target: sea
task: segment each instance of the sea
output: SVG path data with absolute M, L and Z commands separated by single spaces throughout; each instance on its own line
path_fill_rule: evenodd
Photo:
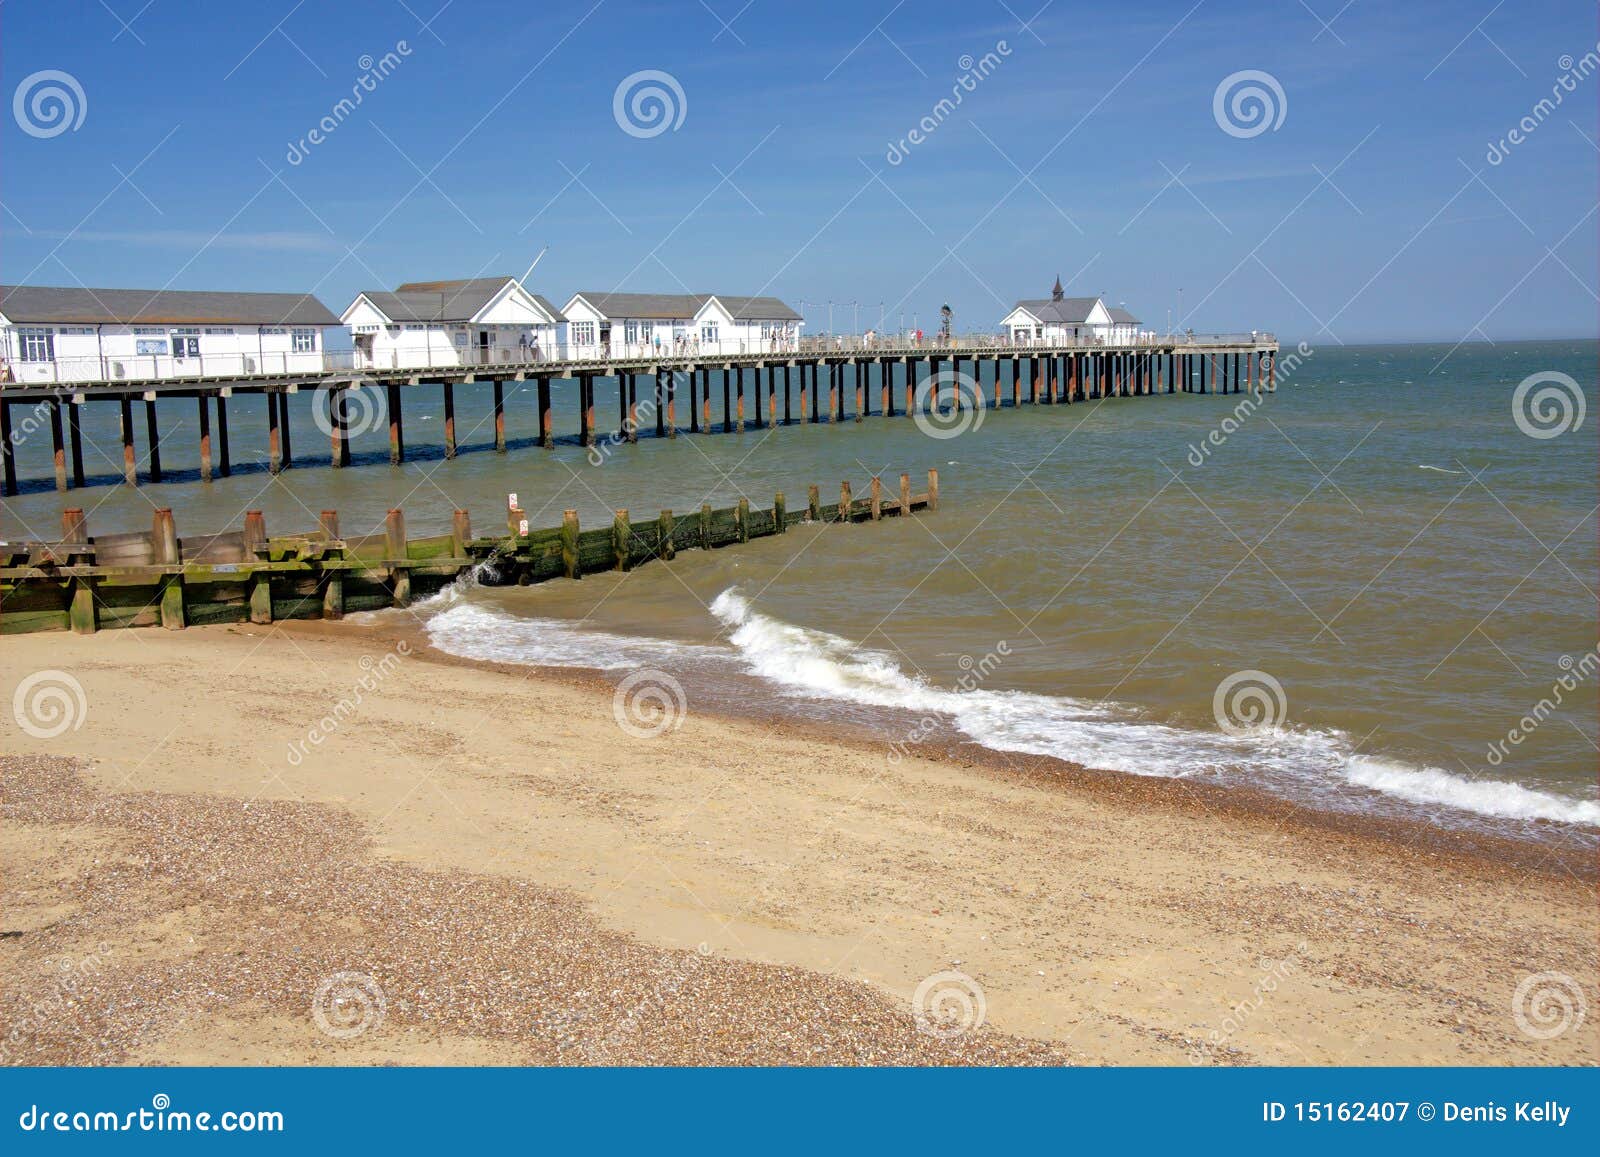
M 557 448 L 540 449 L 532 387 L 507 383 L 507 454 L 494 453 L 488 384 L 457 387 L 458 458 L 444 460 L 441 400 L 429 390 L 406 392 L 407 463 L 392 468 L 381 414 L 353 440 L 354 468 L 333 471 L 309 396 L 292 401 L 293 469 L 266 472 L 264 409 L 256 398 L 231 400 L 232 477 L 199 482 L 194 401 L 160 402 L 165 484 L 96 486 L 63 498 L 53 490 L 48 429 L 16 417 L 24 492 L 0 508 L 0 537 L 53 538 L 64 504 L 84 507 L 93 534 L 148 528 L 154 506 L 171 507 L 181 536 L 238 527 L 247 508 L 263 510 L 271 534 L 312 530 L 322 509 L 338 509 L 346 535 L 380 531 L 386 510 L 402 507 L 412 536 L 448 531 L 452 510 L 467 509 L 479 534 L 501 529 L 512 492 L 534 526 L 557 525 L 566 508 L 594 527 L 625 507 L 638 519 L 734 504 L 803 506 L 808 483 L 834 502 L 842 480 L 863 496 L 873 474 L 894 494 L 904 471 L 918 492 L 938 469 L 940 509 L 873 525 L 794 527 L 785 535 L 574 582 L 495 586 L 487 574 L 395 615 L 415 618 L 438 649 L 473 660 L 600 670 L 658 688 L 645 712 L 702 712 L 810 722 L 880 743 L 887 762 L 956 741 L 1010 754 L 1056 757 L 1108 775 L 1165 777 L 1266 791 L 1314 808 L 1427 822 L 1541 841 L 1593 844 L 1600 835 L 1596 545 L 1599 347 L 1592 340 L 1356 346 L 1284 342 L 1275 393 L 1162 395 L 1051 406 L 975 407 L 938 423 L 886 418 L 689 435 L 687 398 L 678 398 L 678 438 L 657 438 L 648 420 L 636 444 L 576 445 L 576 384 L 556 384 Z M 89 472 L 105 482 L 121 473 L 115 405 L 86 406 Z M 614 386 L 599 383 L 595 409 L 602 434 L 621 419 Z

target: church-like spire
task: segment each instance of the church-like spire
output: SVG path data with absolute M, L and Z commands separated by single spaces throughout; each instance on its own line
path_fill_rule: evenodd
M 1056 279 L 1052 292 L 1051 300 L 1058 302 L 1063 300 L 1064 295 L 1064 291 L 1058 275 Z

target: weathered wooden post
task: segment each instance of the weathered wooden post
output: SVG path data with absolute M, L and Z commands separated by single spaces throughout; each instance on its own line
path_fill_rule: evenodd
M 147 391 L 144 396 L 144 403 L 149 451 L 147 467 L 151 482 L 160 482 L 164 479 L 160 455 L 160 436 L 158 427 L 156 407 L 156 394 L 152 391 Z
M 1269 375 L 1268 382 L 1268 392 L 1275 392 L 1276 386 L 1276 365 L 1277 357 L 1275 352 L 1269 354 L 1268 371 Z
M 589 374 L 579 374 L 580 391 L 580 445 L 587 447 L 593 445 L 594 416 L 593 385 L 593 376 Z
M 3 463 L 3 481 L 0 481 L 0 493 L 9 496 L 18 494 L 11 406 L 9 402 L 0 399 L 0 463 Z
M 292 386 L 278 394 L 282 445 L 282 469 L 290 469 L 293 464 L 292 442 L 291 429 L 289 419 L 289 407 L 288 398 L 295 388 Z
M 72 459 L 72 485 L 81 489 L 85 484 L 85 480 L 80 422 L 80 404 L 75 398 L 67 403 L 67 418 L 69 441 Z
M 91 634 L 97 630 L 97 618 L 93 578 L 88 576 L 74 576 L 69 581 L 69 626 L 74 633 Z M 67 561 L 69 566 L 85 566 L 93 564 L 93 556 L 87 549 L 89 542 L 85 515 L 81 508 L 69 508 L 62 513 L 62 540 L 73 546 L 80 546 L 85 549 L 69 551 Z
M 655 433 L 658 438 L 666 435 L 666 400 L 663 382 L 663 372 L 658 365 L 653 370 L 653 376 L 654 386 L 653 399 L 655 422 Z
M 133 428 L 131 397 L 124 395 L 118 399 L 120 408 L 124 479 L 128 485 L 137 486 L 138 480 Z M 9 438 L 5 442 L 11 444 Z
M 851 522 L 851 509 L 853 504 L 851 484 L 846 480 L 841 482 L 838 516 L 839 521 L 846 523 Z
M 446 381 L 442 383 L 445 448 L 445 456 L 447 460 L 455 458 L 457 454 L 457 447 L 453 383 Z
M 50 413 L 55 486 L 58 491 L 66 491 L 68 486 L 61 401 L 53 400 Z M 207 427 L 204 435 L 206 476 L 205 480 L 209 480 L 209 428 Z M 201 402 L 203 414 L 205 403 L 203 397 Z
M 273 621 L 270 560 L 266 555 L 268 542 L 263 513 L 259 510 L 248 510 L 245 516 L 243 543 L 247 564 L 251 566 L 249 604 L 249 618 L 251 623 L 268 624 Z
M 775 533 L 781 534 L 786 532 L 787 513 L 785 496 L 782 491 L 777 491 L 774 498 L 773 513 L 775 525 Z
M 393 600 L 397 607 L 409 606 L 411 593 L 411 578 L 409 565 L 405 565 L 408 561 L 407 537 L 403 512 L 399 509 L 392 509 L 387 512 L 385 527 L 385 549 L 391 576 Z
M 741 497 L 738 501 L 735 508 L 735 515 L 737 539 L 740 543 L 747 543 L 749 539 L 749 502 L 747 498 Z
M 928 474 L 928 510 L 933 511 L 938 510 L 939 498 L 939 479 L 937 469 L 929 469 Z
M 342 619 L 344 614 L 343 583 L 343 571 L 339 569 L 324 570 L 323 603 L 322 615 L 326 619 L 335 620 Z M 330 542 L 340 541 L 339 516 L 337 510 L 322 510 L 319 516 L 319 527 L 325 539 Z M 345 553 L 341 550 L 338 558 L 342 561 Z
M 827 365 L 829 392 L 828 396 L 829 402 L 827 422 L 832 423 L 839 421 L 842 415 L 840 393 L 840 377 L 842 373 L 842 364 L 830 362 Z
M 615 510 L 612 530 L 613 548 L 616 571 L 629 571 L 631 564 L 631 529 L 628 511 L 624 509 Z
M 914 357 L 906 356 L 905 361 L 905 401 L 904 414 L 909 417 L 913 415 L 915 406 L 916 378 L 917 378 L 916 361 Z
M 709 504 L 703 504 L 699 512 L 699 521 L 700 543 L 702 549 L 709 551 L 712 547 L 712 509 Z
M 467 549 L 472 537 L 471 532 L 470 513 L 463 509 L 458 509 L 453 512 L 452 519 L 452 538 L 451 547 L 453 557 L 460 559 L 467 557 Z
M 880 521 L 882 516 L 882 485 L 880 476 L 874 475 L 871 480 L 870 487 L 870 517 L 872 521 Z
M 807 520 L 814 522 L 820 520 L 820 498 L 818 486 L 812 483 L 808 488 L 808 499 Z
M 807 421 L 808 407 L 808 399 L 810 392 L 808 385 L 808 366 L 803 363 L 798 366 L 800 387 L 799 392 L 799 403 L 800 421 L 802 425 Z M 814 406 L 810 409 L 811 421 L 815 421 L 815 410 Z
M 736 419 L 735 428 L 736 432 L 742 434 L 745 429 L 745 397 L 744 378 L 742 366 L 730 370 L 736 381 L 736 392 L 737 396 L 736 407 Z
M 219 476 L 228 478 L 231 474 L 231 464 L 227 409 L 227 403 L 232 388 L 225 387 L 216 397 L 217 417 L 216 427 L 218 458 L 217 471 Z M 75 454 L 81 461 L 81 452 L 75 448 Z
M 893 365 L 893 359 L 885 359 L 878 362 L 880 374 L 880 409 L 882 417 L 893 417 L 892 369 Z
M 911 514 L 911 492 L 909 474 L 903 472 L 900 476 L 900 503 L 898 513 L 902 518 Z
M 855 381 L 855 404 L 854 421 L 860 423 L 864 418 L 864 412 L 866 401 L 866 389 L 863 372 L 863 362 L 859 359 L 855 359 L 852 364 Z
M 281 435 L 279 421 L 279 416 L 274 394 L 266 391 L 263 396 L 267 411 L 268 435 L 268 453 L 269 473 L 273 475 L 280 473 L 282 466 Z
M 669 439 L 676 439 L 677 432 L 675 402 L 678 370 L 669 370 L 666 374 L 665 386 L 666 398 L 666 434 Z
M 668 508 L 660 512 L 658 524 L 659 528 L 657 548 L 657 554 L 662 560 L 671 561 L 675 556 L 675 546 L 673 538 L 675 523 L 673 512 Z
M 580 577 L 579 557 L 578 552 L 579 524 L 578 513 L 574 510 L 569 509 L 564 511 L 560 539 L 560 544 L 563 567 L 563 572 L 568 579 L 576 579 Z
M 159 508 L 153 514 L 152 539 L 156 563 L 161 566 L 179 568 L 173 573 L 163 573 L 159 581 L 159 609 L 161 625 L 166 629 L 175 630 L 183 629 L 185 625 L 184 606 L 184 588 L 179 545 L 171 508 Z
M 391 466 L 401 464 L 404 460 L 403 414 L 402 410 L 401 387 L 398 382 L 389 382 L 387 386 L 387 407 L 389 438 L 389 454 Z
M 495 452 L 506 454 L 505 414 L 503 380 L 495 379 L 492 383 L 492 420 L 495 442 Z M 547 403 L 547 397 L 541 393 L 540 402 L 542 406 Z

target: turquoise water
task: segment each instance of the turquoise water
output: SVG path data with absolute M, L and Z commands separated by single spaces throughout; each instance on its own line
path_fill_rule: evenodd
M 215 483 L 91 489 L 72 496 L 99 532 L 147 527 L 152 501 L 175 508 L 180 533 L 215 530 L 260 507 L 274 533 L 311 528 L 320 509 L 339 508 L 347 535 L 376 529 L 390 505 L 404 505 L 413 534 L 443 531 L 455 506 L 470 509 L 480 532 L 500 524 L 509 490 L 540 526 L 573 507 L 589 525 L 626 506 L 642 516 L 786 493 L 796 507 L 810 481 L 832 496 L 844 477 L 864 494 L 868 475 L 941 470 L 943 510 L 915 520 L 798 533 L 632 572 L 527 588 L 474 588 L 464 598 L 420 610 L 438 644 L 459 653 L 514 661 L 660 669 L 681 682 L 689 704 L 759 705 L 873 727 L 892 752 L 943 733 L 1008 751 L 1054 754 L 1117 773 L 1185 776 L 1258 786 L 1331 807 L 1412 815 L 1547 838 L 1588 837 L 1600 820 L 1596 790 L 1596 350 L 1593 342 L 1314 348 L 1291 369 L 1286 344 L 1277 393 L 1241 412 L 1239 396 L 1178 395 L 990 411 L 957 438 L 933 438 L 908 419 L 688 437 L 616 447 L 594 466 L 577 445 L 535 449 L 532 393 L 509 397 L 512 453 L 472 452 L 441 462 L 438 409 L 408 403 L 409 463 L 332 472 L 306 404 L 295 412 L 297 466 L 274 480 L 258 468 Z M 40 490 L 5 502 L 5 534 L 54 528 L 62 502 Z M 163 404 L 168 468 L 192 466 L 192 403 Z M 489 443 L 487 386 L 456 391 L 463 445 Z M 1519 426 L 1513 404 L 1519 382 L 1539 372 L 1567 374 L 1578 386 L 1535 382 L 1523 401 L 1554 389 Z M 234 404 L 235 462 L 249 461 L 246 434 L 264 425 L 241 399 Z M 47 437 L 22 446 L 24 475 L 49 478 Z M 556 389 L 559 429 L 575 432 L 575 389 Z M 356 441 L 357 460 L 386 455 L 383 429 Z M 603 386 L 596 407 L 602 428 L 615 424 L 615 400 Z

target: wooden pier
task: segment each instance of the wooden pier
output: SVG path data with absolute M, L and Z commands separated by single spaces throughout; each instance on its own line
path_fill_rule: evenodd
M 712 549 L 783 533 L 796 524 L 876 521 L 938 507 L 938 474 L 929 470 L 926 492 L 913 494 L 909 475 L 900 474 L 898 492 L 885 496 L 879 477 L 870 479 L 867 497 L 855 497 L 849 482 L 841 483 L 837 502 L 822 503 L 818 486 L 809 487 L 805 505 L 791 510 L 781 491 L 768 509 L 753 508 L 745 498 L 732 507 L 677 514 L 667 509 L 648 521 L 634 521 L 627 510 L 617 510 L 608 526 L 584 529 L 575 510 L 566 510 L 560 526 L 531 529 L 523 511 L 510 506 L 504 535 L 474 537 L 468 512 L 456 510 L 450 534 L 410 540 L 402 510 L 390 510 L 382 533 L 344 538 L 336 511 L 323 511 L 314 531 L 269 536 L 261 511 L 247 511 L 242 530 L 180 539 L 170 509 L 157 509 L 149 532 L 91 536 L 82 509 L 64 511 L 59 541 L 0 544 L 0 634 L 66 629 L 87 634 L 100 629 L 159 625 L 171 629 L 207 624 L 338 618 L 349 612 L 406 606 L 468 575 L 485 585 L 528 584 L 604 571 L 625 571 L 688 549 Z
M 506 452 L 505 386 L 532 382 L 537 413 L 536 442 L 547 448 L 569 438 L 588 448 L 604 441 L 635 443 L 642 428 L 667 439 L 688 433 L 737 432 L 793 424 L 858 422 L 973 405 L 1006 406 L 1069 404 L 1114 397 L 1272 390 L 1276 387 L 1276 339 L 1254 334 L 1147 342 L 1126 346 L 992 346 L 804 352 L 800 353 L 363 370 L 333 369 L 298 375 L 5 385 L 0 391 L 0 436 L 4 495 L 17 494 L 14 409 L 22 409 L 29 438 L 50 431 L 57 491 L 85 486 L 81 408 L 92 403 L 119 406 L 120 479 L 130 485 L 164 481 L 156 401 L 191 398 L 197 407 L 200 480 L 229 476 L 232 469 L 228 402 L 239 394 L 265 397 L 266 466 L 275 474 L 296 464 L 288 420 L 292 404 L 308 405 L 330 441 L 315 457 L 339 468 L 350 464 L 350 412 L 356 390 L 369 408 L 381 397 L 392 465 L 406 461 L 405 400 L 423 390 L 440 390 L 445 458 L 458 454 L 455 386 L 491 382 L 494 450 Z M 576 404 L 566 430 L 557 430 L 552 386 L 555 381 L 574 381 Z M 596 413 L 596 383 L 615 381 L 616 426 L 602 428 Z M 142 404 L 146 451 L 142 478 L 136 450 L 136 403 Z

